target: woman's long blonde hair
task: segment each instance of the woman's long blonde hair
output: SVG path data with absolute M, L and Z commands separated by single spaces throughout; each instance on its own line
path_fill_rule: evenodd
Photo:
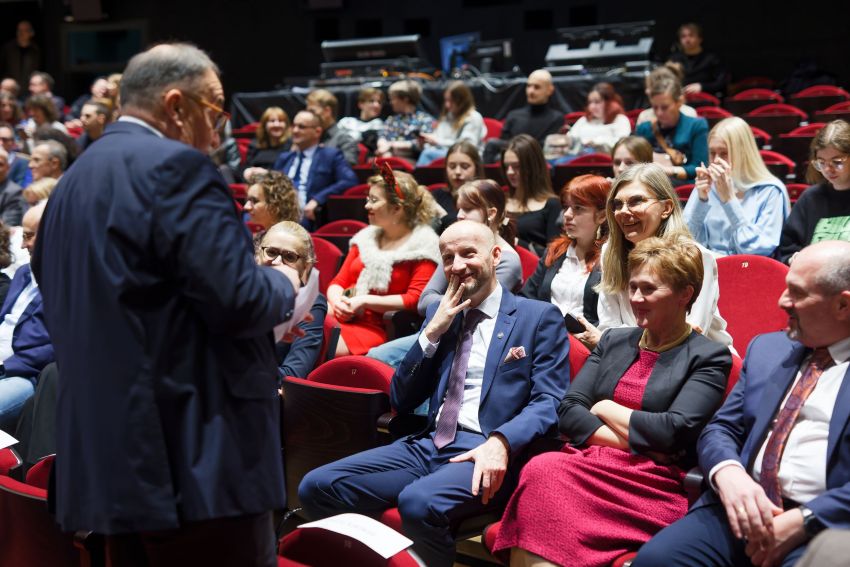
M 753 133 L 749 125 L 742 119 L 738 117 L 730 117 L 721 121 L 714 126 L 709 133 L 708 140 L 716 137 L 725 143 L 732 166 L 732 175 L 736 188 L 743 191 L 756 184 L 768 182 L 785 185 L 772 175 L 765 165 L 758 150 Z
M 628 267 L 628 255 L 635 245 L 626 239 L 612 212 L 612 203 L 619 190 L 635 182 L 643 183 L 659 201 L 670 200 L 673 205 L 670 216 L 663 218 L 655 236 L 667 238 L 683 237 L 694 240 L 684 219 L 678 197 L 673 188 L 668 177 L 660 166 L 651 163 L 634 165 L 615 178 L 606 203 L 606 213 L 608 221 L 609 235 L 606 248 L 602 258 L 602 277 L 598 290 L 613 295 L 625 290 L 629 278 Z

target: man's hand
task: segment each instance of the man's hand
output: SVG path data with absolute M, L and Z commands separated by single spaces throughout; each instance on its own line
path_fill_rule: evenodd
M 738 538 L 748 538 L 748 548 L 766 550 L 770 549 L 774 543 L 774 532 L 773 517 L 782 513 L 782 509 L 774 505 L 767 497 L 761 485 L 754 481 L 743 468 L 731 464 L 722 468 L 715 473 L 713 480 L 726 511 L 732 533 Z
M 449 280 L 448 287 L 442 298 L 436 311 L 424 331 L 426 338 L 433 344 L 437 343 L 450 326 L 456 315 L 458 313 L 471 304 L 471 299 L 460 302 L 464 289 L 464 285 L 459 282 L 459 277 L 452 275 Z
M 243 177 L 247 183 L 251 184 L 255 176 L 263 175 L 269 172 L 267 169 L 259 167 L 248 167 L 243 173 Z
M 696 94 L 702 92 L 702 87 L 701 83 L 692 83 L 685 86 L 683 90 L 685 94 Z
M 761 567 L 772 567 L 780 564 L 789 552 L 805 542 L 807 538 L 803 525 L 803 517 L 799 509 L 795 508 L 784 512 L 773 518 L 774 532 L 773 545 L 769 548 L 758 548 L 748 543 L 745 551 L 754 565 Z
M 272 264 L 270 267 L 278 271 L 287 277 L 292 285 L 293 291 L 297 293 L 301 286 L 301 280 L 298 272 L 293 268 L 287 265 L 283 264 Z
M 316 221 L 316 215 L 315 211 L 318 206 L 318 202 L 314 200 L 310 200 L 305 206 L 303 210 L 303 213 L 306 218 L 312 221 Z
M 455 457 L 449 460 L 454 463 L 469 461 L 474 461 L 471 492 L 473 496 L 477 496 L 481 490 L 482 498 L 482 503 L 486 505 L 497 493 L 503 482 L 507 467 L 509 453 L 508 444 L 502 435 L 495 433 L 488 438 L 484 443 L 473 449 Z

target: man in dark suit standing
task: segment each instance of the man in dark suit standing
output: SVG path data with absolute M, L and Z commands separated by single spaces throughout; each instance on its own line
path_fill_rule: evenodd
M 201 50 L 186 44 L 163 44 L 131 58 L 121 82 L 122 118 L 107 128 L 102 141 L 86 151 L 57 185 L 41 224 L 32 266 L 42 288 L 46 321 L 53 338 L 60 375 L 57 406 L 56 519 L 65 531 L 90 530 L 107 535 L 107 554 L 113 565 L 169 565 L 195 563 L 264 567 L 276 565 L 271 510 L 285 506 L 276 393 L 277 374 L 272 327 L 290 318 L 299 282 L 297 271 L 286 266 L 261 267 L 254 264 L 250 236 L 238 218 L 227 186 L 206 154 L 226 118 L 223 91 L 215 64 Z
M 850 242 L 825 241 L 801 250 L 791 266 L 779 304 L 789 315 L 788 332 L 761 335 L 750 344 L 740 379 L 719 412 L 703 431 L 698 443 L 700 464 L 711 486 L 684 518 L 658 533 L 639 553 L 633 566 L 709 566 L 753 564 L 757 566 L 794 565 L 806 549 L 810 539 L 824 528 L 850 528 L 850 324 Z
M 494 273 L 501 254 L 490 228 L 474 221 L 458 221 L 442 234 L 439 245 L 449 286 L 442 300 L 428 308 L 422 332 L 392 378 L 391 403 L 399 413 L 409 413 L 429 399 L 429 425 L 424 432 L 316 469 L 303 478 L 298 495 L 309 516 L 318 518 L 344 512 L 378 513 L 397 504 L 406 536 L 414 540 L 414 549 L 428 566 L 451 566 L 454 555 L 452 528 L 465 518 L 504 505 L 514 485 L 518 467 L 509 467 L 523 456 L 529 443 L 548 432 L 557 423 L 556 408 L 569 382 L 568 339 L 559 310 L 551 304 L 517 297 L 499 285 Z
M 303 209 L 302 224 L 309 230 L 316 228 L 317 208 L 325 203 L 330 195 L 340 194 L 345 190 L 357 184 L 357 178 L 339 149 L 320 145 L 323 129 L 320 117 L 307 109 L 296 114 L 292 127 L 292 150 L 281 154 L 276 161 L 272 169 L 283 172 L 291 179 L 298 193 L 299 202 Z M 248 182 L 257 174 L 266 173 L 264 168 L 248 168 L 243 175 Z

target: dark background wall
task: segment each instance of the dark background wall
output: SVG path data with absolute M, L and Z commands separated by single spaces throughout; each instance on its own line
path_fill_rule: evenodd
M 421 32 L 428 55 L 439 63 L 439 37 L 478 30 L 486 40 L 512 37 L 515 41 L 517 62 L 525 73 L 541 64 L 548 45 L 557 42 L 554 30 L 563 26 L 601 24 L 648 19 L 656 19 L 656 51 L 667 54 L 680 22 L 701 21 L 705 31 L 705 46 L 721 55 L 735 78 L 751 75 L 765 75 L 780 80 L 787 76 L 802 57 L 812 57 L 820 67 L 835 74 L 842 85 L 850 85 L 850 43 L 847 26 L 848 7 L 845 2 L 821 2 L 793 9 L 780 2 L 719 0 L 711 3 L 682 2 L 675 10 L 672 3 L 615 0 L 587 1 L 499 0 L 286 0 L 277 2 L 254 0 L 99 0 L 107 22 L 146 20 L 150 41 L 177 39 L 192 41 L 210 52 L 222 68 L 227 92 L 267 90 L 279 85 L 300 83 L 319 72 L 321 40 Z M 85 90 L 91 75 L 63 73 L 61 41 L 63 19 L 70 11 L 71 0 L 45 0 L 40 4 L 33 2 L 0 2 L 0 37 L 13 37 L 15 22 L 23 16 L 33 19 L 40 44 L 47 54 L 46 68 L 56 76 L 58 92 L 70 97 Z M 312 9 L 315 4 L 340 4 L 340 8 Z

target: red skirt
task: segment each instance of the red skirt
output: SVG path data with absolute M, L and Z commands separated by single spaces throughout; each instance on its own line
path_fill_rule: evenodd
M 523 468 L 518 486 L 507 506 L 494 547 L 495 552 L 519 547 L 538 555 L 553 563 L 578 567 L 607 566 L 620 555 L 637 549 L 664 527 L 684 516 L 688 507 L 687 497 L 682 486 L 684 471 L 675 466 L 658 465 L 648 458 L 612 448 L 593 446 L 580 450 L 567 445 L 561 452 L 545 453 L 534 458 Z

